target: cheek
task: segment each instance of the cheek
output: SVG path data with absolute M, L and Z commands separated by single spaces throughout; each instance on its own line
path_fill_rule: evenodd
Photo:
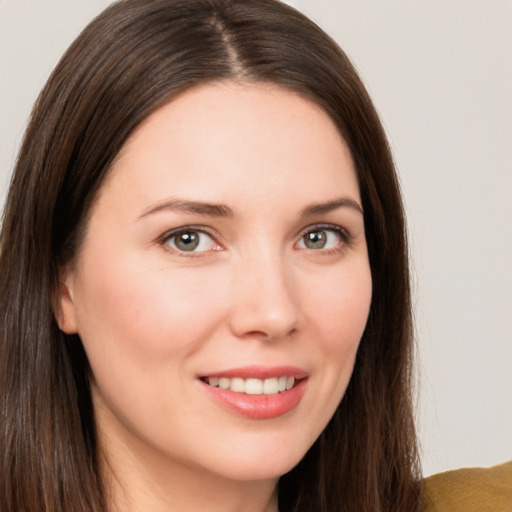
M 131 263 L 124 268 L 104 265 L 83 273 L 87 287 L 81 289 L 79 331 L 90 363 L 96 387 L 96 405 L 104 403 L 122 423 L 135 431 L 147 431 L 157 439 L 162 425 L 161 418 L 171 418 L 175 408 L 185 411 L 192 401 L 184 385 L 194 373 L 194 355 L 202 350 L 217 327 L 222 314 L 212 294 L 212 282 L 207 286 L 200 273 L 171 272 L 167 269 L 156 270 Z M 140 415 L 154 418 L 154 425 L 140 424 L 137 419 Z
M 371 301 L 372 291 L 371 273 L 367 265 L 362 264 L 354 268 L 349 268 L 323 281 L 318 281 L 309 294 L 307 310 L 311 320 L 323 334 L 324 349 L 335 354 L 356 350 L 366 325 Z
M 347 268 L 331 279 L 329 283 L 324 283 L 323 291 L 319 288 L 311 298 L 310 309 L 315 317 L 310 319 L 312 324 L 317 326 L 318 338 L 317 355 L 323 362 L 323 369 L 325 381 L 331 390 L 328 409 L 333 413 L 343 396 L 353 371 L 357 350 L 367 322 L 370 307 L 372 292 L 371 274 L 368 266 L 363 263 L 353 268 Z
M 311 419 L 310 429 L 307 433 L 309 442 L 313 443 L 328 423 L 342 399 L 352 374 L 358 347 L 366 325 L 371 301 L 372 289 L 371 275 L 368 266 L 363 262 L 351 268 L 347 267 L 338 272 L 334 272 L 324 278 L 318 276 L 308 288 L 306 308 L 307 314 L 306 322 L 310 330 L 304 342 L 304 348 L 313 364 L 314 371 L 311 377 L 310 384 L 313 392 L 307 405 Z
M 138 361 L 152 361 L 156 364 L 167 355 L 175 357 L 181 352 L 185 353 L 195 350 L 213 329 L 221 314 L 216 300 L 216 292 L 223 283 L 211 277 L 207 283 L 200 272 L 175 272 L 171 274 L 167 269 L 146 268 L 142 265 L 129 264 L 124 267 L 109 265 L 97 266 L 89 272 L 85 272 L 83 281 L 86 285 L 78 298 L 79 330 L 87 349 L 97 349 L 103 352 L 115 350 L 125 358 L 136 357 Z

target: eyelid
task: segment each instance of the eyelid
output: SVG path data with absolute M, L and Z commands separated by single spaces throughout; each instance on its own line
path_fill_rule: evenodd
M 184 225 L 167 231 L 157 239 L 158 243 L 166 248 L 165 249 L 176 254 L 181 257 L 199 257 L 207 255 L 212 250 L 204 251 L 181 251 L 170 246 L 168 242 L 170 239 L 184 232 L 196 232 L 204 234 L 208 236 L 214 241 L 217 246 L 213 251 L 222 250 L 223 246 L 219 243 L 217 233 L 209 227 L 202 225 Z M 341 243 L 337 247 L 329 249 L 322 249 L 316 250 L 305 248 L 307 250 L 321 254 L 329 254 L 341 251 L 351 244 L 353 237 L 349 231 L 344 227 L 336 224 L 324 223 L 312 224 L 302 229 L 297 235 L 298 239 L 295 245 L 308 233 L 317 230 L 324 230 L 334 232 L 341 238 Z
M 316 250 L 308 249 L 313 252 L 324 253 L 328 253 L 339 250 L 342 250 L 351 244 L 353 237 L 349 231 L 345 228 L 341 226 L 336 224 L 324 223 L 319 223 L 310 225 L 300 231 L 298 235 L 298 239 L 297 243 L 299 243 L 307 233 L 322 230 L 335 232 L 341 238 L 342 242 L 341 247 L 334 248 L 332 249 Z
M 200 257 L 212 251 L 181 251 L 178 249 L 172 247 L 168 244 L 169 240 L 183 233 L 190 232 L 195 232 L 203 234 L 211 238 L 217 247 L 223 247 L 218 241 L 218 238 L 211 228 L 200 225 L 184 225 L 167 231 L 158 238 L 158 243 L 166 248 L 165 249 L 177 254 L 181 257 Z M 219 250 L 219 248 L 212 250 Z
M 311 224 L 301 230 L 298 234 L 299 238 L 305 235 L 306 233 L 317 230 L 330 230 L 334 231 L 338 233 L 343 237 L 348 239 L 352 236 L 347 228 L 344 227 L 337 224 L 327 223 L 323 223 Z

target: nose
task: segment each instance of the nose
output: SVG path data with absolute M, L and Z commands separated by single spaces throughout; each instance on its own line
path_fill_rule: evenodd
M 298 327 L 300 314 L 299 299 L 297 292 L 297 279 L 293 276 L 293 271 L 286 263 L 285 258 L 278 255 L 254 255 L 238 265 L 237 271 L 233 273 L 232 304 L 230 319 L 231 329 L 235 335 L 242 338 L 255 337 L 271 340 L 282 339 L 294 333 Z

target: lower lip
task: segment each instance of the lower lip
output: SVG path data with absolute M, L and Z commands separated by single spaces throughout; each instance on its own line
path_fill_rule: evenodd
M 273 395 L 250 395 L 229 390 L 225 390 L 211 386 L 204 382 L 200 381 L 206 391 L 212 399 L 236 414 L 252 419 L 270 419 L 279 417 L 284 415 L 292 410 L 298 405 L 304 394 L 307 382 L 307 377 L 297 382 L 294 387 L 289 390 Z

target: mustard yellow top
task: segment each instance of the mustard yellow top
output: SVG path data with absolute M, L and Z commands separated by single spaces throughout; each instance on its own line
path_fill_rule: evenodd
M 445 472 L 428 477 L 424 482 L 423 493 L 424 512 L 512 512 L 512 461 L 490 468 L 468 468 Z

